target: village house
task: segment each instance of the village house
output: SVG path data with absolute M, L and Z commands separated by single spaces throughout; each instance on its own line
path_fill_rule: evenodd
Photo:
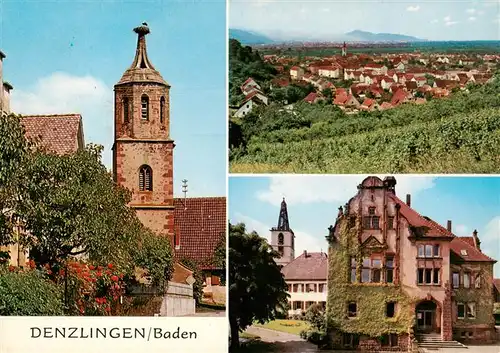
M 361 110 L 371 111 L 376 110 L 378 110 L 379 106 L 375 99 L 366 98 L 363 102 L 360 107 Z
M 292 80 L 301 80 L 303 75 L 304 75 L 304 69 L 298 66 L 293 66 L 290 70 L 290 76 Z
M 234 114 L 235 117 L 243 117 L 247 115 L 251 112 L 253 108 L 262 105 L 268 105 L 268 98 L 262 92 L 255 88 L 247 95 Z
M 261 90 L 261 88 L 260 86 L 253 78 L 249 77 L 241 86 L 240 88 L 243 94 L 247 95 L 255 90 Z
M 335 96 L 333 104 L 338 106 L 342 109 L 351 108 L 359 108 L 360 104 L 358 100 L 351 94 L 350 94 L 344 93 L 346 94 L 339 94 Z
M 369 350 L 408 350 L 415 332 L 418 340 L 425 340 L 428 334 L 434 335 L 439 334 L 440 340 L 449 342 L 453 340 L 487 343 L 495 340 L 495 330 L 493 318 L 493 266 L 496 261 L 482 253 L 478 234 L 475 230 L 471 237 L 458 237 L 453 234 L 451 220 L 445 228 L 427 217 L 421 215 L 411 207 L 411 196 L 407 194 L 405 203 L 396 195 L 396 179 L 392 177 L 380 178 L 370 175 L 358 187 L 358 192 L 339 211 L 334 225 L 330 227 L 328 263 L 327 329 L 331 348 L 349 348 Z
M 329 66 L 325 67 L 320 67 L 318 71 L 318 75 L 324 77 L 335 78 L 339 78 L 340 74 L 340 68 L 337 66 Z

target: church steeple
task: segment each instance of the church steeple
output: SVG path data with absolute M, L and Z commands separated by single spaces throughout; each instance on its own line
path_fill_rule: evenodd
M 277 230 L 290 231 L 289 221 L 288 218 L 287 205 L 284 197 L 282 202 L 278 221 L 278 223 Z
M 120 85 L 130 83 L 138 83 L 142 82 L 155 83 L 169 87 L 168 83 L 163 79 L 161 75 L 154 67 L 148 57 L 146 43 L 146 35 L 151 32 L 146 22 L 132 30 L 138 35 L 135 58 L 131 66 L 126 70 L 121 79 L 116 85 Z

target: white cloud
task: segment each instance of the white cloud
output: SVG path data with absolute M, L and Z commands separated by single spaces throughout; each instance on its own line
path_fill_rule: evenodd
M 447 22 L 451 21 L 451 17 L 449 16 L 447 16 L 442 19 L 446 22 Z
M 287 176 L 274 176 L 270 178 L 269 189 L 258 191 L 256 196 L 259 200 L 267 202 L 274 205 L 280 205 L 282 198 L 285 197 L 289 205 L 302 203 L 325 202 L 334 202 L 342 204 L 346 203 L 357 192 L 357 187 L 365 177 L 360 175 L 352 176 L 306 176 L 291 175 Z M 407 194 L 416 194 L 420 191 L 434 187 L 434 178 L 416 176 L 412 177 L 401 175 L 395 177 L 397 182 L 396 187 L 396 194 L 402 197 Z M 386 176 L 380 175 L 378 176 L 383 179 Z
M 449 16 L 447 16 L 443 18 L 445 25 L 446 26 L 450 26 L 454 25 L 458 23 L 457 21 L 452 21 L 451 17 Z
M 493 259 L 500 260 L 500 214 L 489 221 L 486 226 L 483 234 L 478 234 L 479 238 L 481 242 L 481 250 L 487 255 L 493 258 Z M 498 277 L 500 276 L 500 261 L 495 266 L 495 276 Z
M 470 21 L 475 21 L 476 19 L 476 17 L 472 16 L 467 19 Z
M 421 6 L 416 5 L 418 6 L 411 6 L 407 7 L 407 9 L 406 10 L 410 12 L 415 12 L 419 11 L 420 7 Z
M 82 115 L 83 120 L 85 143 L 91 142 L 103 144 L 105 148 L 103 161 L 105 165 L 111 166 L 111 147 L 113 132 L 113 91 L 104 84 L 100 79 L 89 76 L 76 76 L 62 72 L 56 72 L 45 77 L 39 78 L 32 87 L 13 90 L 12 95 L 12 110 L 16 113 L 24 115 L 33 114 L 59 114 L 78 113 Z
M 323 237 L 315 237 L 308 233 L 294 228 L 295 240 L 295 256 L 298 257 L 305 249 L 309 252 L 319 252 L 321 251 L 326 252 L 328 247 L 326 240 L 322 244 L 320 239 L 326 239 Z M 255 231 L 262 237 L 266 239 L 270 243 L 271 240 L 270 233 L 271 226 L 253 218 L 236 212 L 235 218 L 230 221 L 235 224 L 241 222 L 245 224 L 247 232 Z
M 469 14 L 473 14 L 476 13 L 476 9 L 472 8 L 470 8 L 465 11 Z
M 435 19 L 431 21 L 432 24 L 440 22 L 436 19 Z

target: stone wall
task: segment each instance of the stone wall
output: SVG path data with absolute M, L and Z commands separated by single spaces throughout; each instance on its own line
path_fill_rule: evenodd
M 169 282 L 166 294 L 164 297 L 160 311 L 160 316 L 184 316 L 191 315 L 195 314 L 195 301 L 193 298 L 193 289 L 192 285 L 170 282 Z

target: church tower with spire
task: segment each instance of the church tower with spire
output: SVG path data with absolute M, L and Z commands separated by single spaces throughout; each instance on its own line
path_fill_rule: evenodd
M 279 217 L 277 227 L 273 227 L 271 230 L 271 245 L 274 250 L 280 253 L 281 257 L 280 259 L 276 259 L 276 263 L 279 265 L 284 266 L 291 262 L 295 259 L 295 253 L 294 240 L 295 236 L 292 229 L 290 228 L 286 202 L 284 198 L 281 204 Z
M 113 173 L 114 181 L 132 192 L 132 198 L 129 206 L 135 209 L 138 217 L 144 225 L 159 235 L 168 236 L 173 242 L 174 230 L 173 165 L 173 156 L 174 142 L 170 135 L 169 92 L 170 86 L 152 64 L 148 57 L 146 47 L 146 37 L 150 32 L 148 25 L 144 22 L 141 26 L 134 28 L 137 38 L 137 44 L 135 56 L 132 64 L 124 73 L 119 81 L 114 87 L 115 100 L 114 105 L 114 120 Z
M 347 46 L 345 41 L 343 42 L 342 51 L 342 57 L 348 56 L 347 55 Z

